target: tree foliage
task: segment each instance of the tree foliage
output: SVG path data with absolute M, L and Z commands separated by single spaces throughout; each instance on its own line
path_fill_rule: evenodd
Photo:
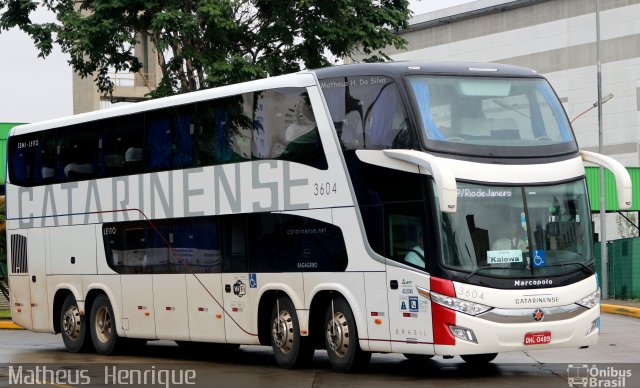
M 95 75 L 98 88 L 105 93 L 112 92 L 113 83 L 108 74 L 114 72 L 139 72 L 142 65 L 132 51 L 137 39 L 144 35 L 156 46 L 163 77 L 153 96 L 162 96 L 297 71 L 303 68 L 315 68 L 331 65 L 331 58 L 348 57 L 359 51 L 370 61 L 389 59 L 381 50 L 387 46 L 404 47 L 405 42 L 396 32 L 407 27 L 410 14 L 407 0 L 103 0 L 45 0 L 39 5 L 55 13 L 56 22 L 38 23 L 31 21 L 39 2 L 30 0 L 0 0 L 0 30 L 17 27 L 31 36 L 42 58 L 48 56 L 56 43 L 71 57 L 69 61 L 74 70 L 83 77 Z

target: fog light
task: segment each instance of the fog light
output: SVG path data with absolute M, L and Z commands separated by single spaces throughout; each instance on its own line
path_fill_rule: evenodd
M 463 340 L 475 343 L 477 343 L 476 337 L 475 336 L 472 330 L 467 328 L 456 326 L 449 326 L 449 328 L 452 334 L 456 337 Z
M 599 318 L 596 319 L 592 321 L 590 326 L 586 334 L 587 335 L 588 335 L 599 328 Z

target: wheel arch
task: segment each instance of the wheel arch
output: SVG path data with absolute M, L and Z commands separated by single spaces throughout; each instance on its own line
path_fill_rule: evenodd
M 92 305 L 98 295 L 104 294 L 109 300 L 111 304 L 113 310 L 116 332 L 120 337 L 124 337 L 124 331 L 121 324 L 120 305 L 118 302 L 118 300 L 110 288 L 100 284 L 92 284 L 88 286 L 87 294 L 85 300 L 85 307 L 87 312 L 91 312 Z
M 84 313 L 84 302 L 80 297 L 80 293 L 73 285 L 69 284 L 61 284 L 56 287 L 52 303 L 53 307 L 51 315 L 54 331 L 56 334 L 61 332 L 60 319 L 60 314 L 65 300 L 69 295 L 73 296 L 78 304 L 78 308 Z
M 354 294 L 341 284 L 319 284 L 312 290 L 309 317 L 309 336 L 312 336 L 314 345 L 320 348 L 324 347 L 324 316 L 331 302 L 332 298 L 341 297 L 345 299 L 353 313 L 359 338 L 367 338 L 368 334 L 368 330 L 366 322 L 366 317 L 364 316 L 357 298 Z M 368 350 L 368 341 L 360 341 L 360 345 L 364 350 Z

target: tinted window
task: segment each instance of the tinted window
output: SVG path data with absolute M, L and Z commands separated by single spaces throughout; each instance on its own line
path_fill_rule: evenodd
M 136 174 L 140 173 L 263 159 L 276 159 L 305 164 L 320 169 L 327 169 L 327 163 L 309 100 L 304 88 L 284 88 L 240 95 L 102 120 L 25 135 L 11 137 L 9 144 L 9 171 L 12 183 L 26 186 Z
M 424 175 L 418 174 L 417 166 L 415 173 L 406 172 L 379 167 L 361 162 L 352 150 L 345 155 L 364 225 L 368 241 L 373 250 L 385 257 L 412 265 L 415 263 L 405 261 L 407 254 L 421 244 L 420 237 L 422 237 L 423 252 L 418 252 L 426 264 L 426 270 L 433 268 L 437 247 L 430 208 L 430 183 Z M 424 269 L 424 265 L 415 265 Z
M 125 274 L 132 273 L 180 273 L 189 272 L 188 267 L 193 272 L 220 272 L 220 249 L 218 244 L 217 221 L 211 217 L 192 218 L 153 221 L 153 223 L 142 221 L 115 223 L 111 223 L 103 225 L 104 242 L 109 266 L 117 272 Z
M 151 171 L 190 167 L 193 163 L 195 125 L 194 121 L 195 113 L 195 105 L 179 106 L 146 113 L 146 160 L 147 168 Z
M 63 128 L 57 130 L 57 137 L 58 141 L 57 146 L 56 175 L 56 182 L 83 180 L 95 178 L 97 173 L 97 161 L 98 137 L 97 128 L 92 124 L 81 124 Z
M 143 114 L 136 114 L 114 119 L 100 121 L 96 124 L 100 133 L 100 137 L 98 153 L 98 158 L 100 169 L 100 176 L 108 177 L 140 173 L 144 170 L 143 166 L 144 116 Z
M 254 159 L 277 159 L 300 163 L 321 169 L 326 169 L 327 165 L 320 139 L 315 118 L 308 95 L 304 89 L 296 88 L 284 88 L 264 91 L 257 94 L 254 118 L 254 128 L 252 142 L 252 151 Z
M 542 79 L 533 78 L 527 79 L 509 78 L 429 76 L 411 76 L 407 78 L 417 109 L 428 147 L 435 150 L 482 156 L 514 156 L 518 157 L 548 155 L 577 151 L 577 147 L 566 115 L 558 99 L 548 83 Z
M 407 116 L 395 82 L 390 78 L 379 76 L 353 76 L 349 77 L 321 80 L 321 86 L 343 149 L 351 150 L 362 149 L 416 148 L 417 137 L 408 126 Z
M 108 265 L 118 273 L 127 274 L 135 273 L 242 272 L 345 271 L 347 264 L 346 246 L 340 227 L 304 217 L 271 213 L 257 214 L 216 216 L 161 220 L 151 222 L 137 221 L 104 224 L 103 229 L 105 249 Z
M 347 264 L 347 256 L 345 244 L 341 229 L 337 226 L 309 218 L 290 215 L 267 213 L 249 215 L 251 260 L 249 269 L 253 272 L 287 272 L 310 271 L 314 272 L 345 271 Z
M 40 134 L 29 134 L 31 135 L 16 136 L 9 138 L 9 159 L 11 168 L 9 170 L 11 181 L 16 184 L 28 186 L 32 184 L 36 168 L 35 163 L 35 156 L 41 146 Z

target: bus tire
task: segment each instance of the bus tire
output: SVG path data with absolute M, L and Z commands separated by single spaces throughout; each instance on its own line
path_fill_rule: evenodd
M 470 364 L 483 364 L 488 363 L 495 359 L 497 355 L 497 353 L 488 353 L 486 354 L 482 354 L 462 355 L 460 356 L 464 361 Z
M 335 371 L 344 373 L 355 372 L 363 369 L 367 366 L 372 353 L 363 351 L 359 345 L 357 329 L 354 316 L 348 302 L 342 297 L 336 297 L 333 301 L 333 306 L 330 302 L 325 317 L 325 345 L 330 363 Z
M 90 329 L 92 341 L 97 353 L 104 355 L 110 355 L 115 353 L 125 346 L 124 339 L 118 336 L 116 330 L 116 324 L 112 306 L 108 297 L 103 294 L 99 294 L 95 299 L 91 307 L 90 324 Z
M 86 320 L 86 316 L 81 314 L 74 296 L 71 294 L 65 298 L 60 314 L 60 325 L 61 333 L 65 347 L 70 353 L 87 352 L 92 350 L 92 345 L 88 333 Z
M 300 367 L 309 364 L 313 357 L 314 349 L 311 345 L 308 337 L 304 337 L 300 335 L 300 327 L 296 311 L 290 299 L 286 297 L 278 297 L 278 303 L 274 303 L 271 316 L 271 341 L 275 359 L 280 367 L 288 369 Z

